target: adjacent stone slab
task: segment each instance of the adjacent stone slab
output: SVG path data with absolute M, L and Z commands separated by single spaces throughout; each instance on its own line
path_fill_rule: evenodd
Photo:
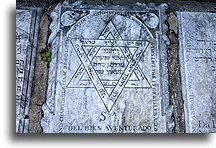
M 39 27 L 39 15 L 41 10 L 39 9 L 25 8 L 17 8 L 16 11 L 16 133 L 19 133 L 28 132 L 28 108 L 30 100 L 32 82 L 34 70 L 34 62 L 36 54 L 37 38 L 37 34 Z
M 215 68 L 216 64 L 215 60 L 216 42 L 216 13 L 188 12 L 178 12 L 179 25 L 180 35 L 179 33 L 180 48 L 180 52 L 179 52 L 181 72 L 183 92 L 183 96 L 185 107 L 186 133 L 207 133 L 216 131 L 215 127 L 216 127 L 215 119 L 216 115 L 215 109 L 216 93 L 216 83 L 215 74 L 216 76 Z
M 52 57 L 52 62 L 50 63 L 48 87 L 47 98 L 46 103 L 43 105 L 44 117 L 41 122 L 44 133 L 162 133 L 171 132 L 174 125 L 171 117 L 172 113 L 172 106 L 169 105 L 169 99 L 167 77 L 167 67 L 166 63 L 167 59 L 166 43 L 168 43 L 166 35 L 167 27 L 164 23 L 167 18 L 165 12 L 167 5 L 154 6 L 153 3 L 149 6 L 139 3 L 133 7 L 109 6 L 94 6 L 84 5 L 79 2 L 72 4 L 58 4 L 51 14 L 53 21 L 50 26 L 52 33 L 49 38 L 49 43 L 51 43 Z

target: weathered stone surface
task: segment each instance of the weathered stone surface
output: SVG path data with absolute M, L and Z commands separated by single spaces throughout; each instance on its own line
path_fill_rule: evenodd
M 178 34 L 178 23 L 177 18 L 174 13 L 170 13 L 167 21 L 169 23 L 169 27 L 170 31 L 174 31 L 175 34 Z
M 172 112 L 172 107 L 169 103 L 167 65 L 166 44 L 169 43 L 166 35 L 167 27 L 164 23 L 166 19 L 165 11 L 168 5 L 164 4 L 157 6 L 150 6 L 140 3 L 132 7 L 110 6 L 97 6 L 84 5 L 79 2 L 70 5 L 66 3 L 57 5 L 51 14 L 53 20 L 50 26 L 52 32 L 49 38 L 49 43 L 51 43 L 52 57 L 52 62 L 50 63 L 48 87 L 47 98 L 46 103 L 43 105 L 44 117 L 41 122 L 44 133 L 161 133 L 172 132 L 173 126 Z
M 42 93 L 46 91 L 47 86 L 48 68 L 48 63 L 41 60 L 41 53 L 44 52 L 48 45 L 47 44 L 48 35 L 49 31 L 49 25 L 51 20 L 50 19 L 47 15 L 43 15 L 41 18 L 40 27 L 38 37 L 38 41 L 36 58 L 34 82 L 33 89 L 32 91 L 31 104 L 40 105 L 42 105 L 45 101 L 45 93 Z
M 184 133 L 185 131 L 184 111 L 184 102 L 182 96 L 181 76 L 180 75 L 179 56 L 178 52 L 179 54 L 178 46 L 179 48 L 178 36 L 174 30 L 178 28 L 177 17 L 172 13 L 170 13 L 167 22 L 169 27 L 168 29 L 169 31 L 167 32 L 170 40 L 170 44 L 168 46 L 168 70 L 169 78 L 169 92 L 170 100 L 173 106 L 173 113 L 174 121 L 175 125 L 173 131 L 175 133 Z
M 32 93 L 32 94 L 29 107 L 29 133 L 37 133 L 42 132 L 42 129 L 40 125 L 40 121 L 42 117 L 42 106 L 45 102 L 47 87 L 48 75 L 48 71 L 49 63 L 44 61 L 42 61 L 41 54 L 43 52 L 44 52 L 46 48 L 48 51 L 48 44 L 47 44 L 49 32 L 49 27 L 51 20 L 48 15 L 44 14 L 41 18 L 40 25 L 40 27 L 38 35 L 38 43 L 36 55 L 35 68 L 35 72 L 33 80 Z
M 24 8 L 22 9 L 17 9 L 16 12 L 16 132 L 19 133 L 28 132 L 28 108 L 30 100 L 31 95 L 31 91 L 32 81 L 34 70 L 34 61 L 36 50 L 37 39 L 38 23 L 39 16 L 40 10 L 34 9 Z
M 207 133 L 216 131 L 215 126 L 215 116 L 216 114 L 215 109 L 216 91 L 215 87 L 216 83 L 215 74 L 215 67 L 216 35 L 216 14 L 212 13 L 178 12 L 179 26 L 180 35 L 179 33 L 180 49 L 180 58 L 181 74 L 185 112 L 186 130 L 187 133 Z
M 30 106 L 29 104 L 29 128 L 28 133 L 41 133 L 42 131 L 41 124 L 40 126 L 40 121 L 42 117 L 43 113 L 42 115 L 42 106 L 38 105 L 31 104 Z

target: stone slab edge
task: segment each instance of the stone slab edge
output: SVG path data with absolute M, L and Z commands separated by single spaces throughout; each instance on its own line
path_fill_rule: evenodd
M 188 102 L 187 97 L 188 90 L 186 89 L 187 84 L 186 79 L 186 75 L 185 70 L 186 72 L 185 64 L 185 60 L 184 47 L 183 43 L 184 35 L 183 37 L 182 27 L 179 27 L 179 37 L 178 35 L 179 39 L 179 57 L 182 57 L 180 58 L 179 58 L 181 78 L 182 84 L 182 94 L 184 102 L 185 118 L 185 127 L 186 133 L 191 133 L 190 128 L 191 127 L 187 125 L 190 125 L 189 112 L 189 106 Z M 179 26 L 182 26 L 182 15 L 180 14 L 185 13 L 190 13 L 188 12 L 183 12 L 177 11 L 176 13 L 178 18 Z M 199 12 L 189 12 L 192 13 L 201 13 Z M 209 12 L 202 12 L 205 13 L 211 13 Z
M 184 99 L 186 96 L 186 82 L 185 67 L 184 61 L 186 60 L 184 60 L 185 56 L 184 58 L 183 47 L 183 41 L 182 43 L 184 36 L 183 38 L 182 28 L 180 26 L 182 25 L 181 16 L 181 12 L 177 11 L 179 12 L 176 12 L 178 20 L 179 25 L 178 32 L 179 30 L 179 35 L 178 35 L 180 43 L 179 41 L 179 57 L 180 57 L 182 58 L 179 58 L 180 68 L 181 77 L 182 89 L 182 95 L 184 101 L 185 121 L 185 125 L 187 125 L 189 124 L 189 119 L 187 114 L 185 114 L 189 112 L 189 111 L 187 100 Z M 188 132 L 188 128 L 187 126 L 185 127 L 186 132 Z
M 20 126 L 20 131 L 16 131 L 16 133 L 28 133 L 29 125 L 29 119 L 24 117 L 28 116 L 30 100 L 31 96 L 32 82 L 33 82 L 34 70 L 35 64 L 36 52 L 39 28 L 40 18 L 42 14 L 43 10 L 42 8 L 23 7 L 22 7 L 16 7 L 16 10 L 30 10 L 35 12 L 33 14 L 31 28 L 30 37 L 32 37 L 32 40 L 30 40 L 30 48 L 27 48 L 32 51 L 27 51 L 27 64 L 29 61 L 29 65 L 26 65 L 25 67 L 25 71 L 27 71 L 27 72 L 24 77 L 23 90 L 24 90 L 26 95 L 25 98 L 25 109 L 24 109 L 22 117 L 19 119 L 20 121 L 18 126 Z
M 156 7 L 154 3 L 147 5 L 143 3 L 137 3 L 132 6 L 121 6 L 117 5 L 113 6 L 109 5 L 89 5 L 83 4 L 83 1 L 78 1 L 70 4 L 67 2 L 59 3 L 50 14 L 51 19 L 52 17 L 52 22 L 50 26 L 51 33 L 48 40 L 48 43 L 51 44 L 52 57 L 52 61 L 50 62 L 48 82 L 48 87 L 47 92 L 46 103 L 42 107 L 43 113 L 44 111 L 44 116 L 41 120 L 41 124 L 44 133 L 49 133 L 50 124 L 51 120 L 55 114 L 55 106 L 56 102 L 55 97 L 57 70 L 58 68 L 56 63 L 58 62 L 58 52 L 61 47 L 61 42 L 58 36 L 61 32 L 60 27 L 60 18 L 61 18 L 60 14 L 62 6 L 70 7 L 76 9 L 92 9 L 111 10 L 134 10 L 157 9 L 160 11 L 161 16 L 159 16 L 162 24 L 161 29 L 162 34 L 159 42 L 160 58 L 161 63 L 160 67 L 161 71 L 161 76 L 163 80 L 161 79 L 161 86 L 162 92 L 161 90 L 162 102 L 164 108 L 162 108 L 162 115 L 166 115 L 167 125 L 167 133 L 172 133 L 174 126 L 174 121 L 172 117 L 173 111 L 173 106 L 169 102 L 168 80 L 167 57 L 167 45 L 169 44 L 169 40 L 166 34 L 168 27 L 165 23 L 167 19 L 167 15 L 165 13 L 168 8 L 168 4 L 162 4 Z

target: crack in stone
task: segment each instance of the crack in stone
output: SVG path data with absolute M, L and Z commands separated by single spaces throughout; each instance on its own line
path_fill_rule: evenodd
M 167 26 L 168 24 L 169 29 L 167 33 L 168 37 L 170 40 L 170 45 L 168 45 L 168 68 L 169 90 L 170 100 L 174 107 L 174 111 L 173 116 L 175 122 L 174 131 L 176 133 L 184 133 L 185 131 L 184 104 L 183 98 L 182 95 L 182 90 L 180 72 L 179 59 L 178 50 L 179 52 L 178 45 L 179 47 L 178 36 L 178 25 L 177 18 L 174 13 L 170 13 L 167 22 Z
M 41 54 L 40 56 L 41 51 L 47 47 L 47 42 L 49 34 L 49 26 L 51 22 L 51 21 L 48 15 L 44 14 L 41 18 L 39 34 L 38 35 L 38 43 L 35 67 L 35 76 L 34 76 L 32 92 L 31 100 L 29 108 L 29 133 L 40 133 L 42 132 L 42 128 L 40 124 L 40 121 L 43 116 L 42 106 L 45 102 L 46 95 L 48 83 L 48 72 L 49 64 L 41 60 Z

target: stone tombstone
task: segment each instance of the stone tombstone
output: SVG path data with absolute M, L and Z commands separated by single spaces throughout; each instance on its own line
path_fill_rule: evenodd
M 37 37 L 39 26 L 39 15 L 41 11 L 41 9 L 31 8 L 17 8 L 16 11 L 16 133 L 24 133 L 28 132 L 28 108 L 30 100 L 32 82 L 34 70 L 34 60 L 36 55 Z
M 71 4 L 65 3 L 57 5 L 51 14 L 53 20 L 50 26 L 52 32 L 49 38 L 49 43 L 51 44 L 52 60 L 50 64 L 48 84 L 47 99 L 43 107 L 44 116 L 41 121 L 42 128 L 44 133 L 164 133 L 171 132 L 174 125 L 172 118 L 172 107 L 169 103 L 169 99 L 167 77 L 167 65 L 166 44 L 169 43 L 166 35 L 167 27 L 164 23 L 167 18 L 165 11 L 168 5 L 162 4 L 159 6 L 138 3 L 134 6 L 127 7 L 119 6 L 103 6 L 85 5 L 78 2 Z
M 215 54 L 216 48 L 216 13 L 198 12 L 178 12 L 179 28 L 180 32 L 179 36 L 180 46 L 180 53 L 179 51 L 182 84 L 185 113 L 186 133 L 211 133 L 216 131 L 216 125 L 215 120 L 216 114 L 215 110 L 216 92 L 216 78 L 215 80 L 216 73 L 215 68 L 216 64 L 215 60 L 216 60 Z

